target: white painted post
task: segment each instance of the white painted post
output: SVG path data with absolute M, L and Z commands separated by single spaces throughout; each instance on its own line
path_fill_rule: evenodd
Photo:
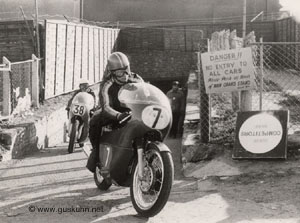
M 38 108 L 39 106 L 39 60 L 33 53 L 32 56 L 32 61 L 33 59 L 32 66 L 32 87 L 31 91 L 32 99 L 32 104 L 33 106 Z
M 1 69 L 3 73 L 3 87 L 2 85 L 3 93 L 3 100 L 2 107 L 3 113 L 2 111 L 2 116 L 10 116 L 11 112 L 11 88 L 10 73 L 11 64 L 9 60 L 5 57 L 3 57 L 3 64 L 8 65 L 5 67 L 9 67 L 6 69 Z

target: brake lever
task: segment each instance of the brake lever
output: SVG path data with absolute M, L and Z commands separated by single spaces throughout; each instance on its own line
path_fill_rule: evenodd
M 120 119 L 119 124 L 121 124 L 130 119 L 132 115 L 131 114 L 127 114 L 129 115 L 127 116 L 121 120 Z

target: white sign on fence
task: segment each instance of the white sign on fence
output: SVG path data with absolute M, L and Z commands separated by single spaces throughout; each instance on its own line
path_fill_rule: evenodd
M 254 68 L 251 49 L 250 46 L 246 48 L 220 51 L 203 53 L 201 54 L 202 66 L 204 78 L 206 93 L 217 93 L 234 91 L 247 90 L 255 89 L 255 83 Z

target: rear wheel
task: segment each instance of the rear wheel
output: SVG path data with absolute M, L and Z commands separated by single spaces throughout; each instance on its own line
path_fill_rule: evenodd
M 100 170 L 98 166 L 97 166 L 95 171 L 94 174 L 94 179 L 95 183 L 100 190 L 104 190 L 105 191 L 109 189 L 112 184 L 113 183 L 107 182 L 107 180 L 100 174 Z
M 151 217 L 155 215 L 160 212 L 165 205 L 169 197 L 174 177 L 174 167 L 172 158 L 170 152 L 161 152 L 156 148 L 152 148 L 145 153 L 145 158 L 146 162 L 144 166 L 144 174 L 143 179 L 140 179 L 138 173 L 138 166 L 136 161 L 133 172 L 131 180 L 130 193 L 132 202 L 135 209 L 141 216 L 147 217 Z
M 75 142 L 77 138 L 77 132 L 79 124 L 79 122 L 80 121 L 76 120 L 70 124 L 72 125 L 71 130 L 69 141 L 68 150 L 69 153 L 73 153 L 74 152 Z

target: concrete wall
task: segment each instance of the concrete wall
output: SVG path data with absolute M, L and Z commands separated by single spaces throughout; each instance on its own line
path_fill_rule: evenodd
M 71 98 L 72 94 L 68 94 L 47 100 L 40 108 L 31 115 L 26 117 L 15 117 L 7 126 L 3 126 L 0 129 L 0 160 L 6 161 L 12 159 L 17 159 L 41 149 L 58 145 L 64 142 L 66 138 L 66 126 L 68 122 L 67 113 L 65 109 L 68 101 Z M 99 84 L 91 86 L 97 96 L 99 93 Z

